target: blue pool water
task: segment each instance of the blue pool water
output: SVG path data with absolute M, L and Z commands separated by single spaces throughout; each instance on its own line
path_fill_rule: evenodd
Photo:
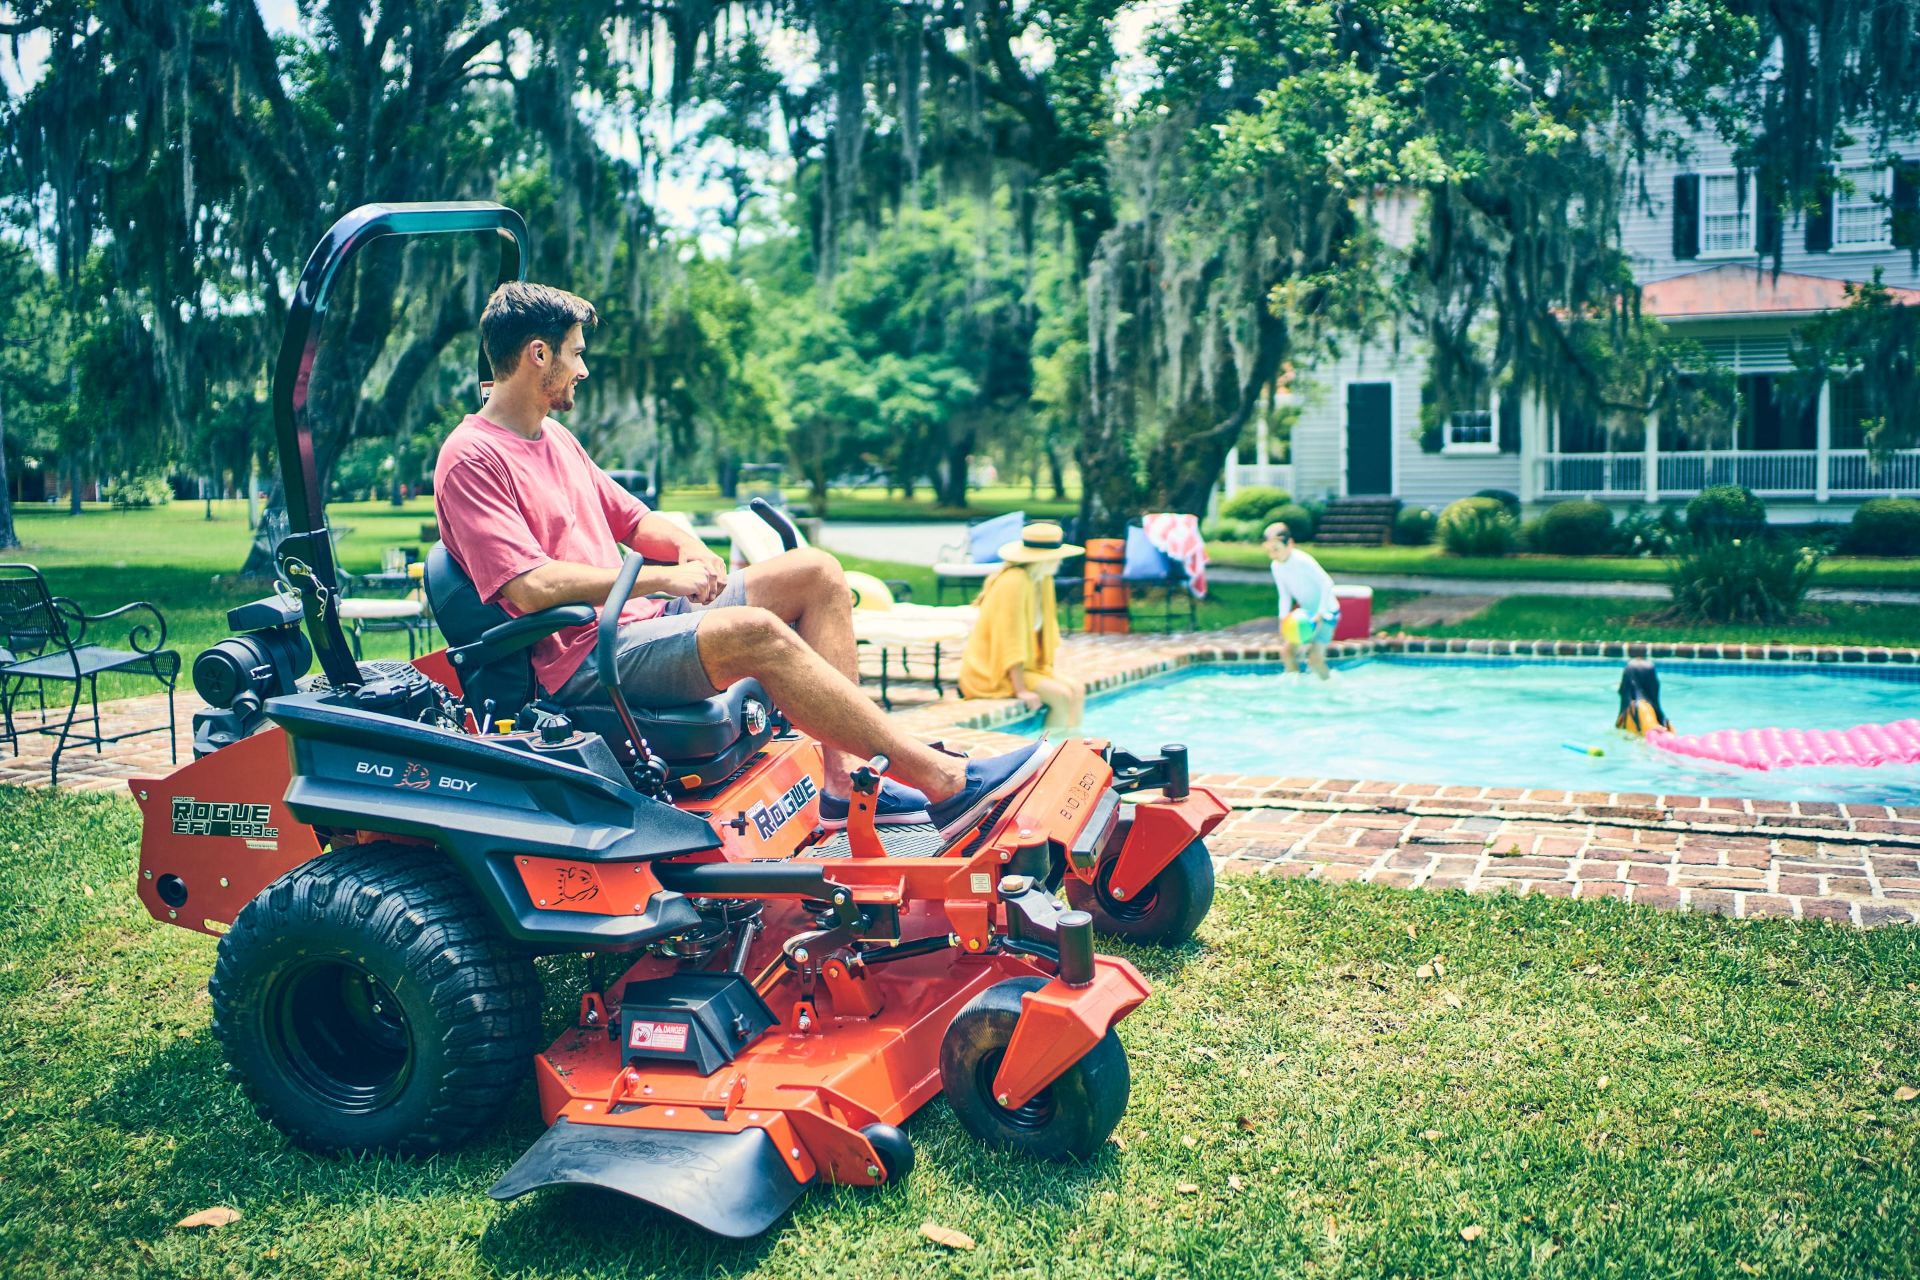
M 1085 732 L 1137 751 L 1176 741 L 1189 745 L 1193 771 L 1437 783 L 1920 805 L 1920 765 L 1750 771 L 1660 752 L 1613 728 L 1620 663 L 1380 656 L 1339 664 L 1330 682 L 1286 674 L 1277 666 L 1203 665 L 1123 688 L 1090 701 Z M 1920 715 L 1920 672 L 1812 670 L 1774 666 L 1661 662 L 1662 704 L 1680 732 L 1769 726 L 1831 729 Z M 1604 749 L 1595 759 L 1563 748 L 1565 742 Z

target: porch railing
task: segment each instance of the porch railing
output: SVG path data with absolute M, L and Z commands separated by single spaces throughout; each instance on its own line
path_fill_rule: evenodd
M 1732 450 L 1708 452 L 1660 452 L 1654 456 L 1657 472 L 1657 498 L 1686 498 L 1713 484 L 1739 484 L 1762 496 L 1811 498 L 1822 497 L 1852 498 L 1920 493 L 1920 450 L 1901 450 L 1875 463 L 1864 450 L 1798 451 Z M 1541 495 L 1551 497 L 1581 496 L 1647 498 L 1647 454 L 1636 453 L 1551 453 L 1541 455 Z

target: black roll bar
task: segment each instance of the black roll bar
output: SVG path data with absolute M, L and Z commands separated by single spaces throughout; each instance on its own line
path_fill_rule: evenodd
M 338 619 L 338 576 L 325 517 L 325 499 L 308 416 L 309 384 L 329 297 L 342 268 L 360 250 L 381 237 L 496 232 L 500 257 L 498 283 L 524 278 L 529 255 L 527 224 L 517 212 L 491 201 L 364 204 L 335 221 L 313 250 L 296 285 L 276 366 L 272 398 L 274 423 L 290 532 L 275 553 L 282 572 L 301 593 L 309 633 L 327 679 L 335 688 L 360 685 L 359 669 L 346 644 Z M 492 375 L 484 350 L 478 356 L 478 376 L 484 384 Z

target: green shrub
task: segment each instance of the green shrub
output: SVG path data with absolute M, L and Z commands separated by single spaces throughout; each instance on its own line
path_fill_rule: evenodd
M 1504 556 L 1514 548 L 1518 532 L 1518 522 L 1503 503 L 1494 497 L 1478 495 L 1453 502 L 1441 514 L 1437 523 L 1437 533 L 1449 554 L 1463 556 Z
M 1775 623 L 1790 620 L 1799 612 L 1823 554 L 1818 549 L 1801 546 L 1788 540 L 1763 533 L 1743 538 L 1704 537 L 1691 539 L 1668 573 L 1674 603 L 1669 613 L 1680 619 L 1718 623 Z
M 1857 554 L 1883 556 L 1920 556 L 1920 500 L 1905 498 L 1877 498 L 1865 501 L 1855 513 L 1845 541 L 1846 548 Z
M 1434 538 L 1437 518 L 1434 512 L 1425 508 L 1403 508 L 1396 514 L 1392 531 L 1393 544 L 1407 546 L 1424 546 L 1430 544 Z
M 1500 503 L 1517 522 L 1521 513 L 1521 504 L 1517 495 L 1508 491 L 1493 489 L 1477 491 L 1474 497 L 1491 499 Z
M 1671 508 L 1645 508 L 1635 505 L 1626 511 L 1612 529 L 1616 553 L 1637 557 L 1666 556 L 1678 551 L 1684 529 L 1678 514 Z
M 1219 508 L 1219 514 L 1222 519 L 1251 521 L 1265 523 L 1273 518 L 1270 514 L 1274 509 L 1292 502 L 1292 496 L 1285 490 L 1272 486 L 1249 486 L 1224 501 Z
M 1258 521 L 1221 518 L 1206 523 L 1201 530 L 1203 538 L 1211 542 L 1247 542 L 1258 543 L 1261 539 L 1264 524 Z
M 1612 514 L 1604 504 L 1589 500 L 1571 500 L 1555 503 L 1532 524 L 1530 534 L 1531 551 L 1556 555 L 1592 555 L 1608 553 L 1613 549 Z
M 1696 539 L 1704 538 L 1724 540 L 1749 538 L 1763 529 L 1766 523 L 1765 504 L 1749 490 L 1739 485 L 1713 485 L 1704 489 L 1688 502 L 1686 509 L 1687 532 Z
M 166 505 L 172 498 L 172 487 L 164 471 L 145 471 L 117 477 L 105 486 L 105 496 L 115 510 L 144 509 Z
M 1262 526 L 1262 533 L 1266 524 L 1276 522 L 1285 523 L 1295 542 L 1312 542 L 1318 522 L 1314 514 L 1307 508 L 1298 504 L 1286 503 L 1271 510 Z

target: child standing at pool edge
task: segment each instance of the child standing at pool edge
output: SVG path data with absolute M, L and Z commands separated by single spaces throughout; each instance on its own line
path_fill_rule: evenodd
M 1306 646 L 1308 665 L 1322 681 L 1331 678 L 1325 655 L 1339 620 L 1339 602 L 1332 579 L 1311 555 L 1294 546 L 1292 536 L 1284 522 L 1271 523 L 1264 531 L 1264 542 L 1278 594 L 1278 611 L 1283 649 L 1283 661 L 1289 673 L 1299 672 L 1298 650 Z M 1292 632 L 1288 626 L 1289 616 L 1297 610 L 1300 615 Z

